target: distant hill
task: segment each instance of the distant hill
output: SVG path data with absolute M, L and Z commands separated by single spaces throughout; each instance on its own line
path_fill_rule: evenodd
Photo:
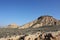
M 39 17 L 35 20 L 26 24 L 19 28 L 21 29 L 30 28 L 28 27 L 35 28 L 42 27 L 43 26 L 47 26 L 56 25 L 60 25 L 60 20 L 58 20 L 51 16 L 45 15 L 46 16 L 41 16 Z
M 18 25 L 16 24 L 10 24 L 6 27 L 9 28 L 18 28 Z

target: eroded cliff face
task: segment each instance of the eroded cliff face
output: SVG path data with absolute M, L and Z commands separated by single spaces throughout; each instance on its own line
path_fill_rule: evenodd
M 41 16 L 39 17 L 35 20 L 26 24 L 21 27 L 22 29 L 32 27 L 30 28 L 35 28 L 45 26 L 56 25 L 60 25 L 60 21 L 56 19 L 51 16 Z

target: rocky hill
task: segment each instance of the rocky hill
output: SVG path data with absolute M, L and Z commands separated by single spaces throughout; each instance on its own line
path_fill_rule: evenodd
M 41 16 L 39 17 L 35 20 L 26 24 L 19 28 L 21 29 L 30 28 L 28 27 L 36 28 L 44 26 L 48 26 L 55 25 L 60 25 L 60 20 L 58 20 L 51 16 L 45 15 L 46 16 Z

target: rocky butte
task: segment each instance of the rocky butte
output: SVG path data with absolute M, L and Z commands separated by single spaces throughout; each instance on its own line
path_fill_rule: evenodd
M 60 25 L 60 20 L 58 20 L 51 16 L 45 15 L 46 16 L 41 16 L 39 17 L 35 20 L 26 24 L 25 24 L 21 27 L 18 29 L 23 29 L 31 27 L 34 28 L 45 26 L 54 25 Z
M 7 28 L 18 28 L 18 25 L 16 24 L 9 24 Z

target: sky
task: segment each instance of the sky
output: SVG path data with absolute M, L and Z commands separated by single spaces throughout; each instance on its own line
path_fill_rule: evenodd
M 0 0 L 0 25 L 6 25 L 10 24 L 15 23 L 18 25 L 22 25 L 32 21 L 36 19 L 40 16 L 44 15 L 48 15 L 52 16 L 57 19 L 60 19 L 60 0 Z

